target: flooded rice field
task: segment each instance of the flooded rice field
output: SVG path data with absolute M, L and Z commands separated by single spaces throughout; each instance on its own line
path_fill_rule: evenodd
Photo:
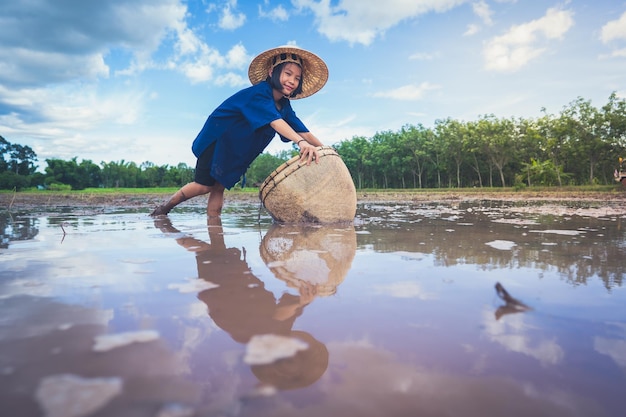
M 151 219 L 145 210 L 114 209 L 95 212 L 76 207 L 0 212 L 0 408 L 3 416 L 96 417 L 307 416 L 622 416 L 626 407 L 626 209 L 618 207 L 583 207 L 531 209 L 522 204 L 492 201 L 464 203 L 360 203 L 354 224 L 334 227 L 278 226 L 254 203 L 228 204 L 221 219 L 207 219 L 203 205 L 181 207 L 168 217 Z

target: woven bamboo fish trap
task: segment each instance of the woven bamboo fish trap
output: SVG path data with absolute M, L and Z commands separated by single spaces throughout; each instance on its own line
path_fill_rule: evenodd
M 341 227 L 329 225 L 292 225 L 274 224 L 263 237 L 260 247 L 260 255 L 265 263 L 277 278 L 287 283 L 289 287 L 300 290 L 314 287 L 316 296 L 329 296 L 335 294 L 339 285 L 343 282 L 352 264 L 357 248 L 356 232 L 352 224 Z
M 342 159 L 333 148 L 326 146 L 318 148 L 319 161 L 313 162 L 309 165 L 300 161 L 298 156 L 292 158 L 280 166 L 267 177 L 261 186 L 259 195 L 263 205 L 277 223 L 319 223 L 323 224 L 352 222 L 356 213 L 356 190 L 350 174 Z

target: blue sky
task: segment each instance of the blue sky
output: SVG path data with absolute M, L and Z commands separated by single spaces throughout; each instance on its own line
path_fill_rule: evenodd
M 230 1 L 136 0 L 82 1 L 32 0 L 0 3 L 0 135 L 10 142 L 33 147 L 43 168 L 46 158 L 110 161 L 152 162 L 158 164 L 196 163 L 189 146 L 211 111 L 231 94 L 248 85 L 247 68 L 254 55 L 272 47 L 291 43 L 316 53 L 327 62 L 331 76 L 325 87 L 314 96 L 292 102 L 295 111 L 310 129 L 328 146 L 355 136 L 370 137 L 379 131 L 396 130 L 409 123 L 432 127 L 437 119 L 473 120 L 491 113 L 499 117 L 540 117 L 542 107 L 554 115 L 579 96 L 592 101 L 597 108 L 605 104 L 612 91 L 626 99 L 626 2 L 602 0 L 573 1 L 353 0 Z M 276 138 L 267 150 L 272 153 L 289 147 Z

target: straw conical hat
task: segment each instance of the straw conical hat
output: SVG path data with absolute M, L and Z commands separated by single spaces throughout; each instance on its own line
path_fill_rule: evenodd
M 253 59 L 249 67 L 248 73 L 250 81 L 254 85 L 266 79 L 270 69 L 280 62 L 294 62 L 301 66 L 302 70 L 303 78 L 302 92 L 291 99 L 299 99 L 310 96 L 318 91 L 324 86 L 328 79 L 328 69 L 324 61 L 315 54 L 303 49 L 293 46 L 280 46 L 261 53 Z
M 329 361 L 329 353 L 327 347 L 308 333 L 301 331 L 292 331 L 289 336 L 299 339 L 307 344 L 308 348 L 297 352 L 293 357 L 285 358 L 273 363 L 265 365 L 254 365 L 250 368 L 253 373 L 262 383 L 267 384 L 282 390 L 302 388 L 310 385 L 317 381 L 327 370 Z

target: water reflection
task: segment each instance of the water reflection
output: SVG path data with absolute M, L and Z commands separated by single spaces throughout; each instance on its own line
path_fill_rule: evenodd
M 314 226 L 272 225 L 263 238 L 260 250 L 261 257 L 276 277 L 286 282 L 291 288 L 311 290 L 320 296 L 326 296 L 334 294 L 350 269 L 356 250 L 356 234 L 353 226 L 348 226 L 344 228 L 337 228 L 329 226 Z
M 498 307 L 495 312 L 495 317 L 497 321 L 502 317 L 508 314 L 512 314 L 530 311 L 531 307 L 528 306 L 519 300 L 513 297 L 506 291 L 502 285 L 498 282 L 495 286 L 496 292 L 499 297 L 506 303 Z
M 618 416 L 625 407 L 626 341 L 625 293 L 621 284 L 626 237 L 616 217 L 522 215 L 491 206 L 468 206 L 362 205 L 355 228 L 312 228 L 271 225 L 252 207 L 235 207 L 218 222 L 206 223 L 203 207 L 157 222 L 141 213 L 16 215 L 8 221 L 31 219 L 37 238 L 0 250 L 0 403 L 5 414 L 38 417 L 58 398 L 50 389 L 64 383 L 88 387 L 99 381 L 123 380 L 123 390 L 92 416 L 225 416 L 413 415 Z M 95 347 L 102 338 L 125 336 L 128 344 L 103 352 Z M 250 357 L 277 353 L 294 347 L 289 355 L 266 364 Z M 264 349 L 254 342 L 267 333 L 284 338 Z M 61 222 L 69 222 L 68 233 L 62 244 Z M 148 332 L 153 339 L 138 340 Z
M 624 276 L 624 254 L 626 235 L 624 228 L 620 227 L 622 218 L 618 216 L 602 220 L 577 216 L 556 216 L 550 213 L 530 216 L 517 212 L 508 212 L 492 201 L 490 205 L 455 207 L 424 204 L 419 206 L 398 204 L 394 205 L 365 205 L 359 212 L 359 220 L 373 233 L 359 237 L 359 247 L 368 246 L 379 252 L 403 251 L 432 254 L 437 266 L 451 267 L 466 264 L 474 264 L 485 270 L 535 268 L 548 272 L 555 271 L 573 286 L 586 285 L 590 278 L 600 277 L 607 289 L 622 286 Z
M 11 241 L 23 241 L 33 239 L 38 233 L 38 222 L 36 218 L 27 215 L 17 214 L 12 214 L 9 212 L 0 213 L 0 248 L 5 249 L 9 247 Z
M 187 250 L 195 253 L 198 277 L 209 284 L 209 288 L 200 292 L 197 297 L 208 306 L 208 313 L 215 324 L 230 335 L 233 340 L 243 344 L 249 343 L 255 336 L 278 335 L 304 342 L 306 349 L 298 350 L 295 354 L 267 363 L 251 363 L 251 370 L 261 384 L 282 390 L 300 388 L 311 385 L 321 377 L 328 367 L 329 355 L 325 345 L 307 332 L 294 329 L 294 324 L 315 297 L 334 294 L 348 271 L 356 250 L 356 236 L 353 228 L 337 229 L 322 227 L 294 227 L 276 226 L 271 228 L 263 238 L 260 249 L 263 259 L 275 275 L 297 291 L 297 295 L 285 293 L 277 300 L 272 292 L 265 288 L 264 282 L 253 274 L 246 260 L 246 250 L 235 247 L 227 247 L 224 240 L 224 232 L 220 218 L 210 217 L 207 221 L 209 241 L 205 242 L 183 233 L 172 225 L 170 218 L 155 219 L 155 226 L 165 233 L 177 235 L 176 242 Z M 274 349 L 278 346 L 266 346 L 265 349 Z M 265 354 L 257 351 L 256 356 Z

